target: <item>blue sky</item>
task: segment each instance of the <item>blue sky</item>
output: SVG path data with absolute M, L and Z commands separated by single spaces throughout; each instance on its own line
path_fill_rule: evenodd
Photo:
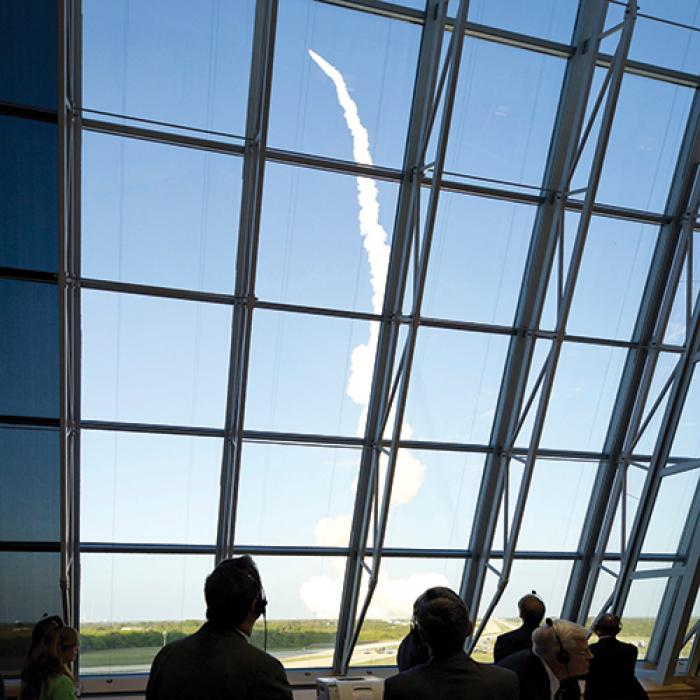
M 241 184 L 241 159 L 86 132 L 83 147 L 83 276 L 232 294 Z M 84 1 L 84 106 L 240 135 L 244 130 L 253 15 L 252 0 L 189 2 Z M 374 163 L 400 168 L 420 38 L 418 27 L 306 0 L 281 0 L 269 128 L 269 146 L 353 160 L 353 142 L 332 83 L 307 54 L 310 48 L 341 72 L 368 136 Z M 226 306 L 87 291 L 83 291 L 83 418 L 223 427 L 232 311 Z M 215 542 L 221 443 L 219 439 L 84 432 L 82 536 L 85 541 L 207 543 Z M 371 272 L 359 227 L 356 178 L 271 163 L 266 170 L 256 294 L 265 300 L 372 312 Z M 466 40 L 446 169 L 453 171 L 538 185 L 542 176 L 564 70 L 564 60 L 470 38 Z M 369 341 L 369 322 L 255 310 L 246 418 L 246 428 L 355 436 L 362 421 L 362 404 L 347 394 L 354 348 Z M 426 316 L 503 325 L 512 324 L 535 208 L 446 193 L 440 201 L 423 311 Z M 341 544 L 353 502 L 359 452 L 346 449 L 245 445 L 237 537 L 244 544 Z M 405 418 L 414 439 L 487 443 L 508 343 L 505 335 L 421 328 Z M 608 203 L 662 212 L 693 91 L 627 74 L 597 199 Z M 567 330 L 574 334 L 626 340 L 631 334 L 657 232 L 651 226 L 593 217 Z M 82 578 L 84 620 L 171 619 L 202 616 L 201 586 L 211 558 L 84 555 Z M 412 450 L 405 463 L 407 485 L 391 515 L 386 543 L 392 546 L 466 547 L 484 456 Z M 542 439 L 542 447 L 600 450 L 625 357 L 624 349 L 565 343 Z M 520 541 L 528 549 L 574 550 L 597 464 L 539 460 Z M 262 559 L 271 617 L 312 617 L 332 606 L 344 559 Z M 565 0 L 532 2 L 472 1 L 470 20 L 567 42 L 575 16 L 575 3 Z M 403 604 L 433 580 L 458 585 L 461 564 L 453 561 L 386 561 L 375 614 L 400 616 Z M 518 563 L 498 614 L 511 616 L 521 591 L 536 588 L 556 605 L 562 601 L 570 563 Z M 662 552 L 675 544 L 696 476 L 669 480 L 647 546 Z M 640 60 L 661 60 L 669 30 L 641 23 L 631 54 Z M 699 72 L 697 35 L 683 34 L 663 56 L 664 65 Z M 398 185 L 377 182 L 378 226 L 391 236 Z M 697 2 L 663 3 L 645 2 L 645 11 L 694 22 Z M 673 452 L 697 457 L 698 433 L 687 410 Z M 627 614 L 646 614 L 654 595 L 642 592 L 632 596 Z M 556 305 L 553 279 L 541 326 L 552 329 Z M 669 332 L 680 343 L 685 309 L 675 307 Z M 569 256 L 579 217 L 567 214 L 565 254 Z M 586 150 L 573 184 L 582 186 L 591 154 Z M 630 476 L 630 507 L 643 486 L 637 473 Z M 657 389 L 664 383 L 674 357 L 663 355 Z M 539 340 L 532 381 L 550 344 Z M 517 444 L 528 444 L 529 418 Z M 696 381 L 688 405 L 700 400 Z M 653 449 L 653 434 L 639 448 Z M 661 512 L 679 513 L 671 524 Z

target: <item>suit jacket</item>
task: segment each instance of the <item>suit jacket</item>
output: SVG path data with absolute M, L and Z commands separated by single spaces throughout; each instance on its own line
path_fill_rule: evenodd
M 593 654 L 587 679 L 585 696 L 587 700 L 646 700 L 648 696 L 635 676 L 635 664 L 637 657 L 637 649 L 634 645 L 622 642 L 612 637 L 607 637 L 594 644 L 590 645 L 590 650 Z
M 521 625 L 522 626 L 512 631 L 498 636 L 494 648 L 494 661 L 497 663 L 502 659 L 518 651 L 526 650 L 530 651 L 532 648 L 532 633 L 537 627 Z
M 385 683 L 384 700 L 460 700 L 470 698 L 481 700 L 518 700 L 518 682 L 515 674 L 505 669 L 475 662 L 462 651 L 445 659 L 434 659 L 387 679 Z
M 217 629 L 206 623 L 194 634 L 165 646 L 154 659 L 146 691 L 147 700 L 248 700 L 293 700 L 283 667 L 278 660 L 252 645 L 238 631 Z
M 519 700 L 550 700 L 551 694 L 549 677 L 541 659 L 533 653 L 523 650 L 502 659 L 498 665 L 515 671 L 518 677 L 520 690 Z M 562 700 L 580 700 L 580 690 L 576 678 L 561 680 L 560 687 Z

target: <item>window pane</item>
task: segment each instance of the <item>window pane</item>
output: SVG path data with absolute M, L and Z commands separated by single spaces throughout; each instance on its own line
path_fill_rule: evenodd
M 630 51 L 631 59 L 697 74 L 700 70 L 700 38 L 697 31 L 662 23 L 652 18 L 660 18 L 697 27 L 700 21 L 699 5 L 693 0 L 682 0 L 674 2 L 668 2 L 664 0 L 644 0 L 643 13 L 652 17 L 637 17 L 635 24 Z M 621 22 L 624 15 L 624 7 L 610 4 L 608 14 L 610 21 Z M 617 39 L 615 35 L 601 43 L 601 50 L 613 54 Z
M 206 608 L 203 593 L 204 580 L 214 567 L 214 557 L 201 555 L 174 555 L 90 554 L 82 553 L 81 558 L 81 606 L 80 673 L 85 674 L 143 673 L 149 671 L 154 656 L 164 644 L 196 631 L 204 620 Z
M 381 165 L 401 166 L 412 99 L 421 27 L 412 24 L 308 0 L 280 3 L 278 20 L 269 132 L 269 146 L 350 160 L 368 161 L 361 132 L 370 140 L 367 146 L 372 161 Z M 310 55 L 311 51 L 336 69 L 348 87 L 346 99 L 356 104 L 356 110 L 341 105 L 333 81 Z M 352 125 L 359 142 L 354 143 L 344 115 L 356 112 Z
M 686 629 L 685 635 L 687 635 L 696 624 L 700 618 L 700 595 L 696 593 L 695 601 Z M 698 632 L 696 631 L 695 633 L 688 642 L 681 650 L 679 656 L 680 659 L 689 658 L 691 653 L 694 642 L 696 641 Z
M 376 337 L 370 323 L 336 318 L 256 310 L 254 318 L 246 412 L 246 425 L 248 429 L 348 435 L 355 435 L 359 430 L 363 430 L 376 349 Z
M 58 541 L 60 537 L 60 454 L 59 431 L 50 429 L 0 428 L 0 540 L 13 541 Z
M 240 487 L 237 514 L 236 539 L 240 546 L 251 545 L 312 545 L 338 547 L 348 547 L 361 450 L 246 443 L 243 450 Z
M 0 552 L 0 673 L 10 676 L 18 676 L 22 667 L 31 636 L 32 627 L 44 613 L 62 615 L 59 575 L 59 553 Z
M 458 590 L 464 564 L 463 560 L 383 558 L 379 580 L 357 644 L 349 665 L 356 667 L 396 664 L 396 653 L 401 640 L 408 633 L 414 600 L 427 589 L 434 586 L 444 586 Z M 368 578 L 366 573 L 363 577 L 361 592 L 363 602 Z
M 84 104 L 88 108 L 238 134 L 244 134 L 251 53 L 254 9 L 254 0 L 240 0 L 224 3 L 207 0 L 195 4 L 162 0 L 140 3 L 118 0 L 107 3 L 100 0 L 84 0 L 83 5 L 83 56 Z
M 627 351 L 623 348 L 590 345 L 568 342 L 563 345 L 551 395 L 541 441 L 541 447 L 600 451 L 602 448 Z
M 58 191 L 57 130 L 56 125 L 30 120 L 0 116 L 0 224 L 0 265 L 5 266 L 46 271 L 56 271 L 58 263 Z M 8 5 L 21 5 L 18 1 L 9 3 L 5 2 L 0 5 L 0 15 Z M 0 72 L 4 65 L 0 59 Z
M 57 418 L 59 411 L 59 328 L 57 288 L 53 285 L 0 279 L 0 329 L 0 414 Z
M 624 526 L 624 541 L 622 526 L 622 497 L 618 500 L 610 536 L 606 552 L 618 554 L 626 550 L 630 534 L 633 527 L 635 518 L 648 472 L 647 469 L 640 468 L 633 465 L 628 465 L 626 475 L 626 505 Z
M 578 4 L 575 0 L 530 0 L 526 4 L 515 0 L 472 0 L 469 4 L 469 21 L 565 43 L 570 43 Z M 451 10 L 456 12 L 457 3 L 452 0 L 454 6 Z
M 381 312 L 398 186 L 394 184 L 309 169 L 270 164 L 266 167 L 265 188 L 258 258 L 257 295 L 263 299 L 306 305 Z
M 593 217 L 590 225 L 567 328 L 570 334 L 626 340 L 631 338 L 657 237 L 657 227 L 603 217 Z M 570 235 L 575 238 L 575 228 Z
M 686 261 L 681 274 L 664 339 L 665 343 L 681 345 L 685 342 L 688 318 L 692 316 L 692 308 L 688 308 L 687 300 L 688 286 L 688 269 Z M 693 238 L 693 254 L 691 284 L 691 300 L 697 299 L 700 288 L 700 232 L 695 231 Z
M 558 551 L 575 551 L 578 547 L 580 532 L 594 480 L 597 464 L 593 463 L 539 459 L 536 464 L 522 523 L 518 544 L 520 550 Z
M 535 212 L 533 207 L 453 193 L 443 192 L 440 199 L 422 312 L 423 316 L 508 325 L 513 323 Z
M 509 339 L 505 336 L 447 330 L 424 327 L 419 330 L 406 410 L 406 420 L 415 439 L 484 444 L 488 442 Z M 411 437 L 404 431 L 404 438 Z
M 643 660 L 646 656 L 646 651 L 654 628 L 664 592 L 668 582 L 668 578 L 652 578 L 632 580 L 630 591 L 622 617 L 624 626 L 621 640 L 634 644 L 639 650 L 638 659 Z
M 562 59 L 482 40 L 466 38 L 464 46 L 445 169 L 465 175 L 475 175 L 534 185 L 541 183 L 558 102 L 565 64 Z
M 563 604 L 564 596 L 569 579 L 572 565 L 572 561 L 520 560 L 514 560 L 509 582 L 486 627 L 473 656 L 476 660 L 489 663 L 493 662 L 493 648 L 497 635 L 520 626 L 521 622 L 518 618 L 517 602 L 522 596 L 535 590 L 545 603 L 547 616 L 558 617 Z M 480 606 L 480 613 L 486 610 L 496 591 L 498 577 L 490 570 L 486 578 Z M 490 562 L 501 572 L 502 560 L 494 560 Z
M 617 578 L 604 570 L 601 570 L 596 586 L 586 624 L 590 626 L 599 615 L 604 611 L 603 609 L 614 590 Z M 603 564 L 606 568 L 618 574 L 620 567 L 619 562 L 613 561 L 604 561 Z
M 18 104 L 55 110 L 57 105 L 56 79 L 57 73 L 57 29 L 58 13 L 56 4 L 42 0 L 6 0 L 0 4 L 0 25 L 3 39 L 0 43 L 0 100 Z
M 690 471 L 663 477 L 656 498 L 651 518 L 642 549 L 642 553 L 675 553 L 678 549 L 684 527 L 690 514 L 690 507 L 694 497 L 700 475 L 700 469 Z
M 627 207 L 660 212 L 664 210 L 693 95 L 692 89 L 627 73 L 623 79 L 621 89 L 596 199 L 601 202 Z M 600 120 L 599 116 L 582 156 L 572 182 L 572 190 L 586 186 L 598 133 Z M 604 69 L 597 69 L 589 103 L 589 110 L 596 98 L 604 76 Z
M 267 611 L 268 637 L 268 652 L 275 656 L 288 668 L 326 668 L 331 666 L 337 628 L 342 584 L 346 561 L 344 557 L 262 557 L 255 557 L 269 604 Z M 262 647 L 263 624 L 259 620 L 254 632 L 253 642 Z
M 385 543 L 389 547 L 466 549 L 468 545 L 475 508 L 483 471 L 485 456 L 481 454 L 402 449 L 400 455 L 392 495 L 392 507 L 390 511 Z
M 235 279 L 235 256 L 239 217 L 241 178 L 241 158 L 155 143 L 86 132 L 83 142 L 82 244 L 82 271 L 85 276 L 121 281 L 226 293 L 232 293 Z
M 662 351 L 658 356 L 655 372 L 645 406 L 643 420 L 647 418 L 648 413 L 658 398 L 660 393 L 677 364 L 680 355 Z M 670 387 L 666 393 L 655 413 L 634 449 L 634 453 L 650 455 L 653 453 L 658 436 L 659 430 L 665 411 L 670 391 Z M 672 457 L 677 455 L 672 453 Z M 695 437 L 695 431 L 692 436 Z
M 85 291 L 82 297 L 83 350 L 82 355 L 82 414 L 84 418 L 183 425 L 223 426 L 226 395 L 226 381 L 230 351 L 231 309 L 225 306 L 132 295 Z
M 164 435 L 108 432 L 84 430 L 81 435 L 81 537 L 83 541 L 102 542 L 133 542 L 199 544 L 215 544 L 219 498 L 219 485 L 223 442 L 218 439 Z
M 697 457 L 700 453 L 700 432 L 698 418 L 698 408 L 700 404 L 700 372 L 696 363 L 686 397 L 672 446 L 671 454 L 676 457 Z

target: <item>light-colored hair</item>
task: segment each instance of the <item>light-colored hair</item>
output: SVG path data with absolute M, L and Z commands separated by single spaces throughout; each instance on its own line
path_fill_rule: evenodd
M 533 651 L 543 659 L 555 659 L 561 648 L 569 652 L 575 651 L 578 643 L 588 638 L 588 631 L 583 627 L 575 623 L 565 620 L 553 619 L 551 627 L 548 623 L 535 630 L 532 635 Z

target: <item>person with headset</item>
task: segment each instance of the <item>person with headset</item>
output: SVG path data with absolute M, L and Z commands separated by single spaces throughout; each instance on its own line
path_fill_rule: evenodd
M 154 660 L 146 689 L 146 700 L 197 700 L 204 698 L 227 700 L 292 700 L 292 695 L 283 667 L 277 659 L 249 643 L 255 621 L 265 612 L 267 602 L 258 570 L 250 556 L 242 556 L 222 561 L 206 579 L 204 591 L 207 607 L 206 614 L 207 622 L 194 634 L 171 643 L 162 648 Z
M 494 666 L 477 663 L 464 652 L 465 640 L 473 629 L 465 603 L 455 592 L 448 588 L 436 587 L 425 591 L 414 603 L 413 631 L 428 648 L 430 655 L 428 661 L 401 672 L 385 681 L 384 700 L 459 700 L 463 698 L 478 698 L 482 700 L 518 700 L 518 680 L 514 673 Z
M 520 684 L 520 700 L 580 700 L 581 694 L 578 680 L 587 674 L 592 655 L 588 647 L 588 633 L 586 629 L 572 622 L 547 618 L 545 625 L 538 628 L 532 633 L 532 651 L 518 651 L 500 661 L 499 665 L 517 672 Z
M 531 649 L 533 631 L 538 628 L 545 614 L 545 604 L 535 591 L 522 597 L 518 602 L 519 616 L 522 621 L 522 625 L 516 629 L 498 636 L 494 648 L 494 662 L 498 662 L 502 659 L 518 651 Z
M 600 640 L 589 647 L 593 655 L 586 683 L 585 700 L 648 700 L 648 696 L 635 675 L 635 667 L 638 650 L 633 644 L 621 642 L 615 638 L 622 628 L 620 617 L 606 612 L 594 622 L 593 630 Z

